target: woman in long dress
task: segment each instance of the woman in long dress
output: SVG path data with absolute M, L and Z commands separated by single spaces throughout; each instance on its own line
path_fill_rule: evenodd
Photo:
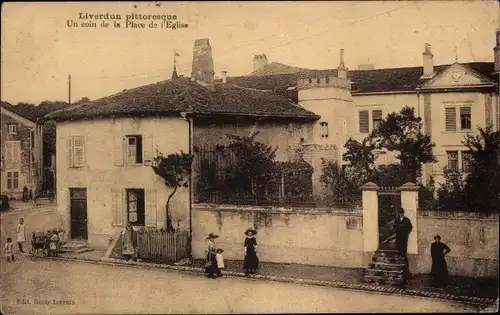
M 255 236 L 257 234 L 256 230 L 249 228 L 245 233 L 246 237 L 245 238 L 244 246 L 245 254 L 244 263 L 243 267 L 246 275 L 250 274 L 254 274 L 258 268 L 259 260 L 257 254 L 257 242 Z
M 19 251 L 20 253 L 24 253 L 23 246 L 23 245 L 26 241 L 26 231 L 23 218 L 22 217 L 19 221 L 19 223 L 17 226 L 17 236 L 16 240 L 18 245 Z
M 435 243 L 432 243 L 431 248 L 432 265 L 431 272 L 431 280 L 432 284 L 437 285 L 441 285 L 445 284 L 448 274 L 447 264 L 445 259 L 445 255 L 449 253 L 451 250 L 447 245 L 441 242 L 441 238 L 438 234 L 434 238 Z
M 210 233 L 206 239 L 207 239 L 207 245 L 206 254 L 207 252 L 206 258 L 205 273 L 207 273 L 208 277 L 212 278 L 216 278 L 219 273 L 219 271 L 216 257 L 217 253 L 217 247 L 214 241 L 215 239 L 219 237 L 220 236 L 213 234 L 215 233 Z
M 131 222 L 129 221 L 122 232 L 122 239 L 123 243 L 122 248 L 122 255 L 126 257 L 127 260 L 129 260 L 133 257 L 135 257 L 136 252 L 135 247 L 136 249 L 136 235 L 133 229 Z

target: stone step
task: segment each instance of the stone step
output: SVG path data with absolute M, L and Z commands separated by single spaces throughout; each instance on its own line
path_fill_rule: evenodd
M 383 256 L 373 255 L 372 260 L 373 263 L 377 263 L 396 264 L 406 264 L 406 258 L 402 257 L 391 257 Z
M 404 269 L 405 265 L 405 264 L 390 263 L 378 262 L 372 262 L 370 263 L 369 264 L 369 269 L 373 269 L 390 270 L 400 270 Z
M 60 251 L 60 252 L 65 253 L 81 253 L 91 251 L 94 249 L 89 248 L 86 242 L 73 242 L 69 241 L 71 242 L 65 244 L 61 246 Z
M 371 276 L 365 276 L 364 278 L 363 276 L 363 281 L 368 283 L 387 284 L 396 285 L 404 283 L 404 278 L 400 277 L 393 277 L 387 278 L 389 277 Z
M 395 250 L 382 250 L 378 249 L 380 250 L 375 251 L 374 255 L 385 257 L 404 257 L 399 251 Z
M 403 276 L 403 270 L 392 270 L 372 269 L 366 269 L 365 272 L 365 276 L 371 276 L 390 277 L 396 277 Z

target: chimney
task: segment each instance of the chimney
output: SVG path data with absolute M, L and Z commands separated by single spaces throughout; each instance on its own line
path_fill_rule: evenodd
M 425 45 L 425 50 L 423 53 L 423 73 L 422 78 L 429 78 L 433 77 L 434 73 L 433 56 L 431 52 L 431 45 L 427 43 Z
M 341 78 L 346 79 L 347 77 L 347 68 L 345 67 L 344 60 L 344 49 L 340 49 L 340 62 L 338 68 L 337 67 L 338 73 L 338 78 Z
M 496 73 L 500 73 L 500 29 L 497 29 L 496 34 L 496 45 L 494 48 L 494 72 Z
M 193 59 L 192 68 L 191 79 L 199 84 L 207 87 L 212 90 L 216 89 L 215 88 L 214 83 L 214 63 L 212 57 L 212 49 L 208 39 L 197 39 L 195 42 L 193 52 Z
M 253 70 L 254 72 L 268 65 L 268 60 L 266 55 L 264 54 L 257 54 L 259 55 L 254 55 L 253 62 Z
M 227 82 L 227 72 L 229 71 L 222 71 L 222 82 L 225 83 Z

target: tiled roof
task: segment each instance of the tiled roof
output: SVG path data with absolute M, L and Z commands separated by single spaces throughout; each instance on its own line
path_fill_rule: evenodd
M 276 74 L 290 74 L 297 73 L 302 71 L 307 70 L 307 69 L 295 67 L 280 63 L 276 62 L 273 62 L 251 73 L 249 76 L 266 76 Z
M 230 85 L 216 85 L 216 91 L 212 91 L 186 78 L 177 79 L 164 81 L 128 90 L 93 101 L 69 107 L 49 114 L 45 118 L 59 120 L 72 120 L 112 116 L 138 116 L 177 115 L 182 112 L 213 115 L 218 114 L 224 115 L 270 117 L 277 117 L 293 119 L 309 119 L 314 120 L 320 118 L 315 114 L 306 110 L 284 97 L 271 93 L 259 90 Z
M 33 120 L 24 114 L 17 110 L 15 106 L 10 104 L 10 103 L 3 101 L 1 101 L 1 107 L 3 107 L 12 112 L 24 118 L 33 122 L 34 122 Z
M 353 83 L 352 90 L 352 94 L 361 93 L 390 92 L 413 91 L 426 81 L 420 79 L 423 72 L 423 67 L 406 67 L 402 68 L 394 68 L 367 70 L 352 70 L 347 73 Z M 284 74 L 275 74 L 268 76 L 253 76 L 229 77 L 226 82 L 247 87 L 274 91 L 280 93 L 287 90 L 287 88 L 296 86 L 298 79 L 313 76 L 323 76 L 327 74 L 331 74 L 336 75 L 337 69 L 327 69 L 325 70 L 304 70 L 292 74 L 288 73 Z M 471 63 L 464 63 L 463 65 L 470 68 L 495 82 L 498 82 L 498 76 L 493 75 L 494 65 L 492 62 L 475 62 Z M 437 74 L 451 65 L 439 65 L 434 67 Z

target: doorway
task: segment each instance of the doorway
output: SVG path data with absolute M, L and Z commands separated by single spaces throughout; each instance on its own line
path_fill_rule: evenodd
M 86 240 L 88 239 L 87 218 L 87 192 L 86 188 L 70 188 L 70 206 L 71 228 L 71 239 L 77 239 Z
M 379 249 L 390 249 L 394 246 L 393 241 L 386 242 L 388 239 L 394 232 L 393 228 L 395 216 L 397 212 L 401 207 L 401 194 L 397 188 L 387 187 L 383 187 L 378 193 L 378 215 L 379 237 Z

